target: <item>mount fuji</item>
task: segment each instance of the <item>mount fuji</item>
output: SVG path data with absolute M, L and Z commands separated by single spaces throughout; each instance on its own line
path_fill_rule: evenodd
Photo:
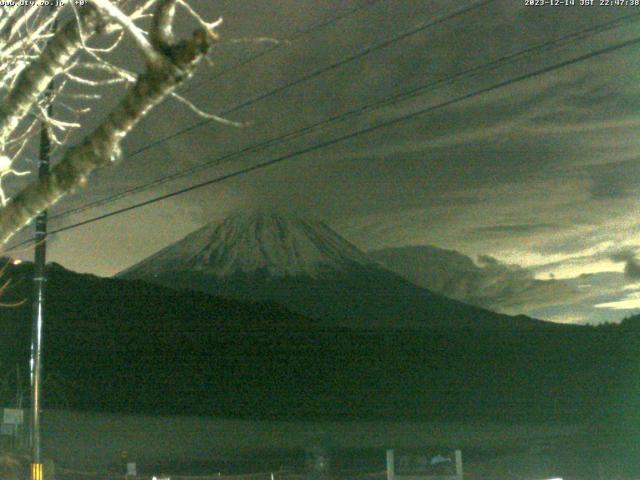
M 396 329 L 450 328 L 511 329 L 543 327 L 552 324 L 522 316 L 510 317 L 452 300 L 415 285 L 379 265 L 324 223 L 270 211 L 236 212 L 221 222 L 210 223 L 119 274 L 119 278 L 143 280 L 177 289 L 187 289 L 253 302 L 276 302 L 294 311 L 316 319 L 319 326 L 335 326 L 359 329 L 391 328 Z
M 276 278 L 299 276 L 317 278 L 330 272 L 342 271 L 372 263 L 368 257 L 326 225 L 268 211 L 255 211 L 248 213 L 236 213 L 220 223 L 212 223 L 192 233 L 180 241 L 162 250 L 122 273 L 122 276 L 150 279 L 171 272 L 194 272 L 219 278 L 242 274 L 260 273 Z

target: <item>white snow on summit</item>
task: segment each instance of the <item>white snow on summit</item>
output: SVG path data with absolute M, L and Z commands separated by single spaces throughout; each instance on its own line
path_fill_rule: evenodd
M 123 272 L 119 275 L 141 278 L 174 271 L 193 271 L 219 276 L 225 276 L 240 272 L 265 271 L 272 276 L 305 275 L 316 277 L 322 272 L 340 270 L 357 265 L 367 265 L 373 263 L 366 255 L 322 222 L 313 222 L 293 216 L 274 212 L 254 211 L 249 213 L 241 212 L 232 215 L 221 222 L 212 223 L 203 227 Z

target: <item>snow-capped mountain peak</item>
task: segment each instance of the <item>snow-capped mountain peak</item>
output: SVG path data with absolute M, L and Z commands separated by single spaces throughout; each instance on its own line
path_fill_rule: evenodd
M 272 276 L 296 276 L 301 275 L 315 277 L 326 271 L 343 270 L 353 266 L 370 264 L 368 257 L 325 224 L 275 212 L 258 210 L 249 212 L 236 212 L 223 221 L 209 224 L 190 234 L 178 242 L 162 250 L 125 271 L 120 275 L 142 278 L 174 271 L 193 271 L 222 277 L 239 273 L 264 272 Z

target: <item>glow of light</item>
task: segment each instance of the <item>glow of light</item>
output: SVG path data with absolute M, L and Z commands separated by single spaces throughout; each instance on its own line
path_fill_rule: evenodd
M 13 259 L 11 263 L 13 264 L 11 265 L 18 265 L 22 263 L 22 260 L 18 259 Z
M 597 304 L 595 306 L 595 308 L 607 309 L 618 310 L 633 310 L 640 309 L 640 299 L 628 299 L 624 300 Z
M 576 278 L 584 274 L 593 274 L 611 272 L 622 273 L 624 270 L 624 264 L 619 262 L 614 262 L 609 259 L 601 259 L 590 261 L 582 260 L 574 262 L 569 260 L 563 264 L 555 264 L 551 266 L 538 268 L 534 275 L 536 279 L 545 280 L 553 278 L 557 280 Z
M 635 292 L 628 294 L 624 299 L 615 301 L 598 304 L 595 305 L 595 308 L 604 308 L 616 310 L 621 310 L 640 309 L 640 292 L 636 291 Z
M 552 322 L 558 323 L 573 324 L 577 324 L 582 323 L 587 319 L 583 315 L 575 314 L 559 314 L 555 315 L 544 316 L 544 319 Z

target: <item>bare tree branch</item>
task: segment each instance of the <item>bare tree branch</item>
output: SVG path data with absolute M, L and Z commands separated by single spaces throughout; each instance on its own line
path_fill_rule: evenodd
M 133 127 L 152 107 L 156 105 L 174 90 L 176 86 L 190 76 L 197 64 L 206 54 L 212 43 L 212 33 L 203 29 L 196 32 L 190 40 L 174 44 L 166 44 L 162 45 L 161 60 L 158 64 L 149 64 L 145 73 L 141 74 L 118 106 L 110 113 L 99 127 L 86 137 L 82 143 L 68 149 L 60 162 L 53 168 L 49 177 L 41 181 L 33 182 L 12 199 L 5 208 L 0 210 L 0 243 L 4 243 L 19 229 L 30 222 L 38 213 L 56 203 L 60 198 L 86 183 L 88 175 L 94 170 L 118 160 L 120 156 L 120 142 Z M 162 16 L 171 1 L 160 1 L 158 9 L 162 17 L 172 19 L 172 15 Z M 156 18 L 156 23 L 163 32 L 158 38 L 165 39 L 166 30 Z
M 197 115 L 203 118 L 209 119 L 222 124 L 239 128 L 245 127 L 249 124 L 240 122 L 232 121 L 217 115 L 206 112 L 197 107 L 193 102 L 175 92 L 171 94 L 172 98 L 173 98 L 187 106 L 191 110 Z
M 173 21 L 175 14 L 175 6 L 176 0 L 159 0 L 153 19 L 150 33 L 151 41 L 157 50 L 163 50 L 167 46 L 174 44 L 173 27 Z
M 0 244 L 4 243 L 43 210 L 53 205 L 61 198 L 86 183 L 90 172 L 120 159 L 120 143 L 128 133 L 154 106 L 171 94 L 198 115 L 231 125 L 239 125 L 203 111 L 190 101 L 175 93 L 175 87 L 188 78 L 218 38 L 215 29 L 222 21 L 207 22 L 184 0 L 90 0 L 85 6 L 78 8 L 71 2 L 67 2 L 74 16 L 54 33 L 49 29 L 61 9 L 46 14 L 44 9 L 16 8 L 0 3 L 0 150 Z M 1 181 L 9 176 L 20 176 L 29 173 L 13 166 L 34 137 L 38 124 L 47 129 L 54 151 L 64 148 L 61 158 L 47 177 L 33 182 L 10 199 L 4 193 Z M 72 133 L 82 126 L 81 115 L 94 111 L 105 91 L 119 85 L 127 89 L 119 105 L 106 115 L 100 125 L 72 148 L 67 145 Z M 120 45 L 123 36 L 131 38 L 146 60 L 145 72 L 138 75 L 114 63 L 112 52 Z M 177 6 L 182 7 L 199 28 L 190 39 L 176 41 L 173 29 Z M 103 44 L 90 46 L 88 41 L 97 34 L 102 34 Z M 148 34 L 136 23 L 150 17 Z M 54 102 L 60 106 L 55 117 L 51 116 L 49 108 Z M 46 90 L 56 78 L 60 79 L 52 90 Z
M 64 27 L 57 32 L 37 60 L 21 71 L 12 89 L 0 105 L 0 148 L 3 146 L 25 116 L 36 103 L 53 78 L 64 71 L 67 63 L 71 58 L 82 46 L 82 30 L 95 32 L 104 24 L 100 12 L 91 6 L 90 8 L 83 8 L 80 14 L 81 26 L 74 20 L 69 21 Z
M 119 24 L 130 34 L 149 63 L 153 64 L 161 62 L 161 56 L 146 38 L 144 32 L 139 28 L 135 24 L 131 18 L 109 0 L 91 0 L 99 9 L 103 11 Z

